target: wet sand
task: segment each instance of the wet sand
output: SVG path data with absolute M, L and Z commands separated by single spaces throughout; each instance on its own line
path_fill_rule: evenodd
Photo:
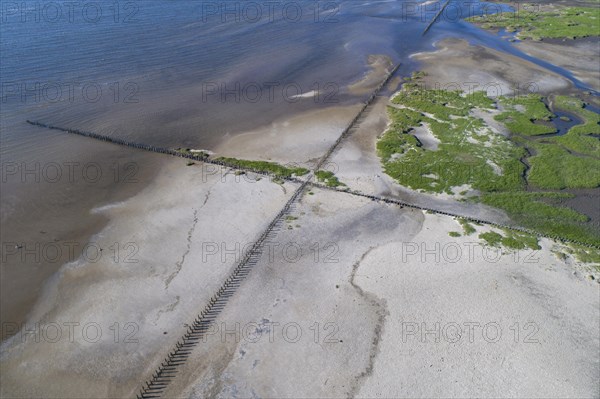
M 41 298 L 45 284 L 65 263 L 79 258 L 85 246 L 95 246 L 94 235 L 106 226 L 108 218 L 100 213 L 91 213 L 90 208 L 124 200 L 143 190 L 154 179 L 166 157 L 154 157 L 142 151 L 135 151 L 66 134 L 56 134 L 50 131 L 32 127 L 31 132 L 38 140 L 29 153 L 3 158 L 3 167 L 15 167 L 14 174 L 3 171 L 3 181 L 1 234 L 3 242 L 0 285 L 0 322 L 20 325 L 26 320 L 30 311 Z M 12 334 L 12 329 L 2 328 L 2 341 Z M 35 152 L 41 143 L 45 151 Z M 36 172 L 26 175 L 25 169 Z
M 360 109 L 361 104 L 341 106 L 336 103 L 326 104 L 321 109 L 308 111 L 273 121 L 268 125 L 226 138 L 222 143 L 215 148 L 215 155 L 245 159 L 256 159 L 273 161 L 285 164 L 291 163 L 306 166 L 313 166 L 335 141 L 343 130 Z M 367 58 L 368 70 L 362 78 L 349 85 L 347 89 L 351 94 L 366 97 L 384 79 L 387 73 L 393 66 L 388 56 L 372 55 Z
M 416 54 L 411 57 L 423 63 L 421 69 L 429 75 L 423 78 L 426 88 L 444 88 L 468 90 L 486 90 L 489 96 L 494 97 L 500 95 L 525 94 L 530 91 L 545 94 L 554 93 L 571 87 L 570 82 L 558 75 L 548 71 L 534 64 L 514 56 L 481 46 L 470 46 L 466 41 L 457 39 L 445 39 L 436 43 L 437 51 Z
M 370 55 L 367 59 L 367 64 L 370 69 L 362 79 L 349 85 L 348 88 L 351 93 L 361 95 L 369 94 L 377 87 L 388 70 L 394 67 L 392 60 L 388 57 L 384 55 Z
M 215 148 L 215 155 L 253 160 L 265 160 L 277 162 L 283 164 L 293 163 L 305 166 L 313 166 L 320 157 L 335 141 L 341 132 L 358 111 L 360 105 L 344 107 L 331 107 L 272 122 L 270 126 L 265 127 L 234 136 Z
M 241 256 L 241 249 L 253 240 L 279 210 L 291 193 L 293 186 L 275 184 L 264 178 L 258 181 L 248 177 L 200 166 L 187 167 L 184 160 L 169 158 L 153 184 L 128 200 L 97 210 L 111 220 L 92 239 L 105 249 L 117 242 L 124 245 L 117 261 L 110 253 L 93 262 L 82 258 L 64 265 L 47 283 L 43 295 L 27 319 L 26 327 L 38 334 L 28 335 L 22 331 L 5 341 L 1 348 L 2 396 L 71 398 L 84 397 L 131 397 L 185 330 L 185 323 L 190 322 L 203 307 Z M 57 338 L 53 326 L 59 326 L 62 334 Z M 69 334 L 69 324 L 74 328 L 72 338 Z
M 45 283 L 66 262 L 78 258 L 84 245 L 94 244 L 93 235 L 103 229 L 108 221 L 104 215 L 91 213 L 90 209 L 130 198 L 152 183 L 169 156 L 157 156 L 100 142 L 27 125 L 16 114 L 3 121 L 3 143 L 14 150 L 3 156 L 3 161 L 19 168 L 39 168 L 38 176 L 21 176 L 20 170 L 3 182 L 2 208 L 2 237 L 8 253 L 2 263 L 1 322 L 21 324 L 40 297 Z M 150 93 L 142 93 L 144 99 L 138 104 L 113 104 L 105 98 L 99 104 L 74 104 L 67 113 L 38 109 L 31 117 L 53 122 L 61 126 L 72 127 L 126 139 L 140 140 L 145 143 L 161 143 L 168 146 L 183 146 L 215 150 L 215 155 L 310 165 L 326 151 L 356 112 L 360 105 L 342 105 L 339 101 L 317 109 L 312 96 L 297 103 L 276 104 L 275 115 L 287 109 L 288 116 L 276 120 L 265 126 L 260 122 L 267 120 L 270 113 L 241 124 L 227 124 L 227 133 L 220 131 L 225 125 L 218 117 L 209 124 L 203 123 L 192 111 L 200 105 L 201 84 L 182 88 L 177 93 L 163 92 L 159 98 Z M 365 61 L 367 69 L 365 76 L 352 84 L 358 95 L 370 90 L 374 82 L 380 82 L 390 61 L 386 56 L 370 56 Z M 102 175 L 101 180 L 90 183 L 81 177 L 81 170 L 70 179 L 68 163 L 97 167 Z M 197 125 L 212 132 L 212 136 L 195 135 L 188 138 L 163 134 L 165 129 L 179 132 L 189 130 L 190 125 Z M 165 102 L 165 97 L 173 97 L 173 107 L 186 103 L 175 115 L 154 112 Z M 63 176 L 54 183 L 44 173 L 49 164 L 59 164 Z M 148 114 L 152 114 L 161 129 L 148 129 Z M 25 149 L 17 136 L 29 137 L 31 142 Z M 1 331 L 3 340 L 14 333 L 12 328 Z M 24 255 L 26 250 L 39 245 L 35 255 Z M 62 256 L 55 258 L 52 249 L 59 247 Z M 340 94 L 332 100 L 348 99 L 347 95 Z M 223 104 L 223 116 L 232 104 Z M 240 104 L 244 109 L 251 108 L 256 104 Z M 123 169 L 133 163 L 134 171 Z M 69 251 L 69 245 L 75 245 L 75 251 Z M 44 251 L 49 248 L 49 257 Z
M 600 37 L 561 41 L 557 40 L 537 42 L 522 41 L 514 45 L 529 55 L 545 60 L 572 72 L 576 78 L 582 81 L 597 91 L 600 91 L 600 68 L 598 65 L 598 55 L 600 52 Z

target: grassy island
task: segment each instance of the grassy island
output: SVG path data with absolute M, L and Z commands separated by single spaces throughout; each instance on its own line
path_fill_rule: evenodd
M 599 35 L 598 24 L 600 20 L 600 10 L 596 7 L 564 7 L 545 4 L 520 4 L 519 10 L 511 12 L 504 12 L 473 17 L 465 19 L 478 25 L 485 29 L 504 29 L 508 32 L 517 32 L 517 38 L 537 40 L 556 38 L 564 38 L 573 39 Z
M 295 176 L 301 176 L 307 174 L 310 170 L 300 167 L 288 167 L 273 162 L 261 161 L 246 160 L 224 157 L 220 157 L 215 159 L 228 165 L 269 173 L 275 176 L 287 178 Z

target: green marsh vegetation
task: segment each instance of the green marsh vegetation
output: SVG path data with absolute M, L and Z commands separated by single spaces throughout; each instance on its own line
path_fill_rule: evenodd
M 323 182 L 326 186 L 331 187 L 345 186 L 345 184 L 339 181 L 337 177 L 335 176 L 333 172 L 329 171 L 320 170 L 316 172 L 315 171 L 315 176 L 319 182 Z
M 467 220 L 460 218 L 458 220 L 461 225 L 462 226 L 464 235 L 470 235 L 476 232 L 476 230 Z
M 600 268 L 600 251 L 595 250 L 574 244 L 570 244 L 565 251 L 571 254 L 577 259 L 582 262 L 587 263 L 598 264 L 597 268 Z
M 600 186 L 600 158 L 592 156 L 585 156 L 573 155 L 566 149 L 558 144 L 547 144 L 537 143 L 532 146 L 536 149 L 537 154 L 529 159 L 531 165 L 531 169 L 528 180 L 532 185 L 546 189 L 585 188 L 592 188 Z
M 598 25 L 600 20 L 600 10 L 596 7 L 566 7 L 544 4 L 520 4 L 519 9 L 515 11 L 490 14 L 468 18 L 465 20 L 478 24 L 484 29 L 498 29 L 503 28 L 508 32 L 517 32 L 517 38 L 537 40 L 556 38 L 566 38 L 573 39 L 599 35 Z
M 583 108 L 584 104 L 580 100 L 566 96 L 556 96 L 553 100 L 554 107 L 577 114 L 585 123 L 572 127 L 564 136 L 554 136 L 525 141 L 519 139 L 555 133 L 556 129 L 550 122 L 555 116 L 546 106 L 541 95 L 530 95 L 511 98 L 500 96 L 498 104 L 503 108 L 503 112 L 495 116 L 496 120 L 504 123 L 513 136 L 513 140 L 522 143 L 534 151 L 535 155 L 527 159 L 531 167 L 528 177 L 528 183 L 538 188 L 545 189 L 592 188 L 600 186 L 600 140 L 590 135 L 600 133 L 600 115 Z
M 511 231 L 505 231 L 505 235 L 492 231 L 479 234 L 479 238 L 483 240 L 487 245 L 497 247 L 502 246 L 509 249 L 513 249 L 517 250 L 522 249 L 528 249 L 537 250 L 541 249 L 538 243 L 537 237 L 529 234 Z
M 559 190 L 571 188 L 600 187 L 600 139 L 590 135 L 598 133 L 600 116 L 582 107 L 583 103 L 571 97 L 558 96 L 552 100 L 554 106 L 577 115 L 584 123 L 574 126 L 563 136 L 545 136 L 557 131 L 551 121 L 555 116 L 547 107 L 542 96 L 529 95 L 512 98 L 500 97 L 494 101 L 481 92 L 466 94 L 460 91 L 422 89 L 418 77 L 407 80 L 388 108 L 391 125 L 378 140 L 377 147 L 385 172 L 401 184 L 415 190 L 429 193 L 466 194 L 465 186 L 475 191 L 476 195 L 463 198 L 468 201 L 476 201 L 505 210 L 520 225 L 545 233 L 596 245 L 600 244 L 600 233 L 587 226 L 588 217 L 559 204 L 574 195 Z M 426 149 L 413 134 L 415 128 L 426 129 L 440 141 L 436 149 Z M 504 124 L 511 135 L 506 137 L 492 130 L 480 116 L 485 114 Z M 466 235 L 471 234 L 473 227 L 460 220 Z
M 419 191 L 454 194 L 453 188 L 466 184 L 477 190 L 489 191 L 521 189 L 523 184 L 520 175 L 525 167 L 518 160 L 526 154 L 524 150 L 511 144 L 509 140 L 491 131 L 481 119 L 470 116 L 470 111 L 476 108 L 492 111 L 494 104 L 483 92 L 475 92 L 467 96 L 458 91 L 434 90 L 425 90 L 412 81 L 403 85 L 403 90 L 391 100 L 396 107 L 389 107 L 389 113 L 392 123 L 390 129 L 382 136 L 377 145 L 378 152 L 383 161 L 386 173 L 398 180 L 403 184 Z M 416 137 L 407 133 L 419 126 L 425 126 L 440 141 L 437 150 L 426 150 Z M 498 174 L 498 170 L 511 172 Z
M 215 159 L 216 160 L 232 166 L 234 166 L 270 173 L 275 176 L 280 177 L 287 178 L 295 176 L 301 176 L 307 174 L 310 170 L 300 167 L 287 167 L 273 162 L 245 160 L 233 158 L 221 157 Z
M 548 109 L 542 100 L 541 96 L 533 94 L 516 97 L 499 97 L 499 105 L 505 110 L 493 118 L 504 123 L 511 133 L 532 136 L 556 133 L 556 128 L 550 123 L 544 123 L 549 121 L 555 116 Z

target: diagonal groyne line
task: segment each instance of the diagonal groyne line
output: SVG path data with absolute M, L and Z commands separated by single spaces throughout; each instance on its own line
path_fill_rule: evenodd
M 377 201 L 420 210 L 442 215 L 461 218 L 471 222 L 483 224 L 499 228 L 521 232 L 565 243 L 571 243 L 600 250 L 600 246 L 582 242 L 555 235 L 545 234 L 535 230 L 513 225 L 508 225 L 445 211 L 391 198 L 368 194 L 355 190 L 341 189 L 310 181 L 310 176 L 307 184 L 315 187 L 367 198 L 373 201 Z M 36 126 L 92 138 L 111 143 L 168 155 L 195 160 L 199 162 L 216 165 L 236 170 L 253 173 L 301 184 L 307 181 L 296 177 L 288 177 L 276 175 L 272 173 L 215 160 L 191 154 L 185 154 L 171 149 L 131 142 L 94 133 L 50 125 L 41 122 L 26 120 L 30 124 Z M 369 104 L 365 104 L 357 115 L 343 131 L 336 141 L 319 161 L 314 170 L 318 170 L 327 160 L 339 146 L 342 141 L 350 135 L 352 129 Z M 398 65 L 390 74 L 384 83 L 388 81 L 396 70 Z M 375 95 L 371 95 L 370 100 L 374 99 Z M 385 85 L 383 84 L 377 89 L 379 90 Z
M 194 348 L 203 337 L 209 327 L 225 307 L 230 297 L 236 292 L 243 280 L 250 272 L 253 266 L 259 262 L 263 249 L 263 245 L 273 233 L 277 233 L 277 228 L 282 222 L 284 216 L 291 210 L 295 203 L 302 195 L 314 176 L 315 172 L 321 167 L 350 131 L 380 91 L 398 69 L 400 65 L 397 65 L 388 73 L 386 77 L 376 88 L 352 121 L 348 125 L 337 140 L 328 150 L 313 169 L 311 174 L 299 186 L 274 218 L 233 270 L 217 292 L 213 295 L 204 309 L 194 320 L 185 333 L 177 342 L 174 350 L 170 352 L 153 374 L 149 381 L 145 382 L 137 396 L 138 399 L 158 398 L 162 395 L 170 382 L 176 376 L 177 366 L 184 364 Z M 167 153 L 175 155 L 183 155 L 170 149 Z
M 271 177 L 277 177 L 286 180 L 299 182 L 304 181 L 301 179 L 294 179 L 276 175 L 265 171 L 237 165 L 226 162 L 211 159 L 198 155 L 184 153 L 168 148 L 133 142 L 122 139 L 99 134 L 92 132 L 76 129 L 52 125 L 37 121 L 26 120 L 26 123 L 35 126 L 58 131 L 82 136 L 114 144 L 161 154 L 165 154 L 197 161 L 203 163 L 216 165 L 236 170 L 244 171 Z
M 28 124 L 50 129 L 84 136 L 115 144 L 185 158 L 232 169 L 280 179 L 295 183 L 303 184 L 306 180 L 294 177 L 279 176 L 272 173 L 228 163 L 190 154 L 186 154 L 170 149 L 143 144 L 129 142 L 121 139 L 100 135 L 95 133 L 45 124 L 40 122 L 27 120 Z M 545 234 L 534 230 L 512 225 L 506 225 L 487 220 L 479 219 L 469 216 L 457 214 L 404 201 L 364 193 L 356 190 L 341 189 L 310 181 L 308 185 L 323 189 L 336 191 L 387 203 L 420 210 L 442 215 L 461 218 L 471 222 L 478 223 L 500 228 L 527 233 L 565 243 L 571 243 L 600 250 L 600 246 L 586 243 L 559 236 Z M 328 157 L 322 157 L 315 170 L 322 166 L 344 139 L 349 136 L 352 127 L 350 124 L 343 132 L 326 154 Z M 367 107 L 363 107 L 359 113 L 363 113 Z M 352 120 L 356 123 L 358 117 Z
M 337 148 L 338 148 L 342 141 L 348 137 L 355 126 L 360 122 L 360 118 L 362 117 L 366 110 L 373 102 L 383 87 L 388 83 L 402 64 L 396 64 L 387 74 L 380 84 L 377 86 L 358 112 L 342 132 L 336 141 L 331 145 L 327 151 L 318 162 L 314 169 L 315 172 L 322 167 Z
M 210 299 L 207 305 L 188 327 L 183 336 L 176 342 L 175 347 L 166 357 L 156 369 L 149 380 L 143 384 L 137 398 L 141 399 L 158 398 L 162 395 L 172 379 L 176 377 L 177 367 L 184 364 L 194 348 L 205 335 L 208 329 L 224 308 L 250 271 L 259 261 L 263 251 L 263 244 L 267 242 L 272 235 L 277 232 L 277 228 L 282 222 L 284 216 L 289 212 L 308 184 L 308 179 L 300 185 L 252 246 L 245 254 L 219 289 Z
M 436 14 L 432 20 L 427 26 L 424 31 L 423 30 L 422 36 L 424 36 L 438 19 L 438 18 L 449 4 L 451 0 L 447 0 L 446 2 Z

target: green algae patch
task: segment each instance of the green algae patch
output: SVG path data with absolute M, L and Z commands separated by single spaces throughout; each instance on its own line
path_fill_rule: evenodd
M 315 176 L 319 182 L 323 182 L 326 186 L 331 187 L 345 186 L 346 185 L 338 180 L 338 178 L 333 174 L 335 173 L 328 171 L 320 170 L 316 172 L 315 171 Z
M 528 249 L 535 250 L 541 249 L 538 243 L 538 238 L 530 234 L 511 231 L 505 231 L 505 236 L 499 233 L 492 231 L 479 234 L 479 238 L 483 240 L 487 245 L 497 247 L 501 246 L 509 249 L 516 250 Z
M 269 173 L 276 176 L 287 178 L 295 176 L 301 176 L 306 174 L 310 171 L 306 168 L 296 167 L 288 167 L 272 162 L 262 161 L 244 160 L 233 158 L 220 157 L 215 160 L 225 164 L 237 167 L 244 168 L 261 172 Z

